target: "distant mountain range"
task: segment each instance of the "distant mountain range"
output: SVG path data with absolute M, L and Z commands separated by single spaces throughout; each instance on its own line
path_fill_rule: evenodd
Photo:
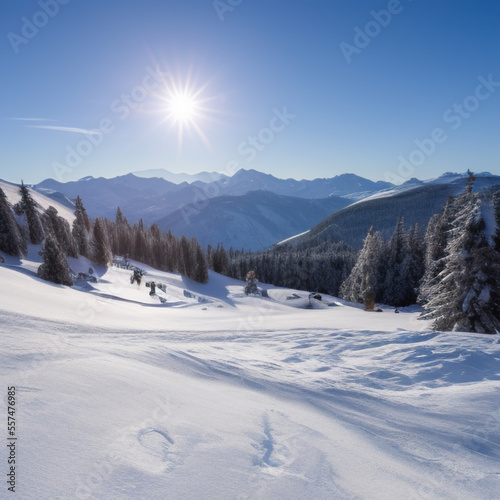
M 145 178 L 160 178 L 176 184 L 180 184 L 185 182 L 190 184 L 196 182 L 209 183 L 223 179 L 228 179 L 227 175 L 215 172 L 200 172 L 196 174 L 178 173 L 173 173 L 165 169 L 151 169 L 133 172 L 132 172 L 134 176 Z
M 217 245 L 220 241 L 226 247 L 244 248 L 248 250 L 262 250 L 282 240 L 311 229 L 293 243 L 319 241 L 323 238 L 343 238 L 358 248 L 371 224 L 388 235 L 392 231 L 399 215 L 404 215 L 408 223 L 419 223 L 423 228 L 430 216 L 441 209 L 449 195 L 463 188 L 467 174 L 448 173 L 438 178 L 425 181 L 413 179 L 399 186 L 380 181 L 376 182 L 351 174 L 342 174 L 332 178 L 309 180 L 282 179 L 254 170 L 240 170 L 230 177 L 222 174 L 207 172 L 196 174 L 174 174 L 162 169 L 137 172 L 110 179 L 87 177 L 78 181 L 63 183 L 48 179 L 34 186 L 36 190 L 68 206 L 80 195 L 91 217 L 104 216 L 113 220 L 119 206 L 131 224 L 142 218 L 145 224 L 158 223 L 163 230 L 170 230 L 176 235 L 194 236 L 203 244 Z M 477 174 L 476 189 L 500 183 L 500 177 L 487 173 Z
M 49 197 L 54 192 L 62 193 L 67 197 L 74 200 L 79 194 L 87 205 L 87 210 L 92 217 L 101 216 L 111 217 L 119 206 L 131 222 L 135 222 L 141 218 L 150 223 L 190 203 L 203 199 L 226 195 L 240 196 L 252 191 L 269 191 L 279 195 L 311 199 L 319 199 L 331 196 L 344 197 L 351 199 L 359 199 L 394 186 L 386 182 L 374 182 L 352 174 L 344 174 L 328 179 L 303 180 L 281 179 L 253 170 L 241 169 L 231 177 L 220 175 L 219 180 L 204 182 L 199 179 L 213 175 L 207 172 L 189 176 L 191 182 L 184 181 L 175 183 L 159 176 L 147 177 L 157 173 L 166 172 L 166 178 L 170 172 L 163 170 L 143 171 L 140 177 L 134 174 L 129 174 L 109 179 L 88 177 L 76 181 L 61 183 L 52 179 L 47 179 L 33 187 L 38 190 L 44 190 Z
M 195 236 L 203 246 L 210 244 L 215 245 L 219 242 L 223 242 L 225 247 L 230 247 L 257 250 L 268 248 L 280 240 L 311 228 L 334 212 L 348 205 L 349 201 L 343 198 L 333 196 L 321 199 L 309 199 L 278 195 L 269 191 L 252 191 L 240 196 L 221 196 L 207 200 L 206 206 L 199 210 L 177 210 L 156 222 L 163 231 L 171 230 L 174 235 L 183 234 L 187 236 Z

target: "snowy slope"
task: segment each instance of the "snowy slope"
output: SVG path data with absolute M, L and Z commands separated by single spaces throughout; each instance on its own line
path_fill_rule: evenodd
M 57 211 L 59 215 L 67 220 L 71 224 L 75 217 L 72 210 L 58 202 L 30 188 L 29 190 L 33 198 L 40 206 L 45 211 L 49 206 L 53 206 Z M 0 180 L 0 187 L 4 192 L 9 202 L 13 205 L 19 201 L 21 197 L 19 193 L 19 186 L 11 183 Z
M 167 284 L 166 304 L 149 295 L 145 285 L 130 285 L 128 269 L 95 268 L 98 282 L 71 288 L 48 284 L 34 277 L 35 262 L 8 258 L 0 267 L 1 296 L 0 307 L 0 378 L 2 382 L 1 414 L 6 415 L 7 386 L 16 386 L 18 427 L 16 492 L 21 499 L 248 499 L 484 499 L 497 498 L 500 487 L 500 417 L 498 401 L 500 386 L 500 348 L 497 336 L 430 332 L 412 309 L 396 314 L 388 307 L 381 313 L 367 313 L 334 297 L 323 297 L 321 309 L 290 307 L 307 303 L 307 293 L 268 286 L 270 299 L 244 296 L 243 283 L 211 273 L 208 285 L 197 284 L 177 275 L 146 268 L 145 281 L 152 279 Z M 88 260 L 70 261 L 75 271 L 88 269 Z M 6 469 L 8 447 L 3 446 L 0 459 Z M 0 498 L 9 498 L 5 481 L 0 488 Z

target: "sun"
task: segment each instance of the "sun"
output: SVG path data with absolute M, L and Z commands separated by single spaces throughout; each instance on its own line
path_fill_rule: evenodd
M 168 123 L 170 126 L 170 130 L 176 129 L 178 134 L 178 146 L 181 151 L 183 142 L 185 136 L 191 136 L 193 133 L 201 139 L 210 150 L 210 144 L 202 128 L 210 120 L 214 111 L 209 103 L 215 99 L 206 95 L 206 88 L 208 84 L 200 85 L 189 75 L 184 79 L 178 78 L 174 78 L 172 74 L 168 74 L 164 79 L 161 91 L 156 94 L 158 98 L 158 105 L 157 110 L 163 114 L 162 123 Z
M 195 96 L 187 92 L 176 92 L 169 96 L 166 103 L 167 115 L 167 119 L 171 119 L 175 122 L 181 124 L 187 124 L 191 122 L 194 123 L 197 117 L 199 117 L 199 104 L 196 100 Z

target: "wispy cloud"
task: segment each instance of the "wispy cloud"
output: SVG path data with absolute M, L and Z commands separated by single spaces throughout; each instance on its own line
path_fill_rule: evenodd
M 9 119 L 9 120 L 24 121 L 57 121 L 53 119 L 39 118 L 34 118 L 16 117 L 7 118 Z
M 28 125 L 28 127 L 33 128 L 53 130 L 60 131 L 77 133 L 91 135 L 99 135 L 99 132 L 95 130 L 89 130 L 80 128 L 72 127 L 59 126 L 41 125 Z

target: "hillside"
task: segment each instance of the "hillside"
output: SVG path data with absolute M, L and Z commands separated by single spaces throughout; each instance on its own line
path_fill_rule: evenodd
M 157 221 L 161 230 L 170 231 L 175 235 L 195 236 L 201 244 L 215 246 L 222 242 L 226 248 L 231 247 L 254 251 L 266 249 L 278 241 L 310 228 L 329 215 L 344 207 L 349 203 L 347 199 L 336 197 L 310 200 L 286 196 L 280 196 L 267 191 L 254 191 L 238 197 L 225 196 L 209 199 L 201 209 L 197 211 L 192 205 L 176 211 Z
M 46 210 L 49 206 L 53 206 L 58 212 L 58 214 L 67 220 L 71 224 L 75 218 L 74 213 L 74 209 L 71 203 L 65 198 L 59 195 L 54 199 L 47 196 L 42 192 L 38 192 L 32 189 L 30 189 L 33 198 L 38 204 L 42 210 Z M 21 197 L 19 193 L 19 185 L 4 181 L 0 179 L 0 187 L 4 192 L 9 202 L 14 205 L 19 201 Z
M 370 200 L 354 204 L 332 215 L 314 227 L 307 233 L 288 241 L 295 245 L 301 244 L 311 246 L 319 244 L 330 239 L 340 239 L 358 249 L 362 246 L 363 240 L 372 225 L 375 231 L 380 231 L 385 238 L 391 237 L 400 216 L 404 216 L 406 228 L 416 224 L 424 231 L 430 218 L 444 207 L 453 190 L 449 185 L 431 185 L 417 188 L 390 196 Z

